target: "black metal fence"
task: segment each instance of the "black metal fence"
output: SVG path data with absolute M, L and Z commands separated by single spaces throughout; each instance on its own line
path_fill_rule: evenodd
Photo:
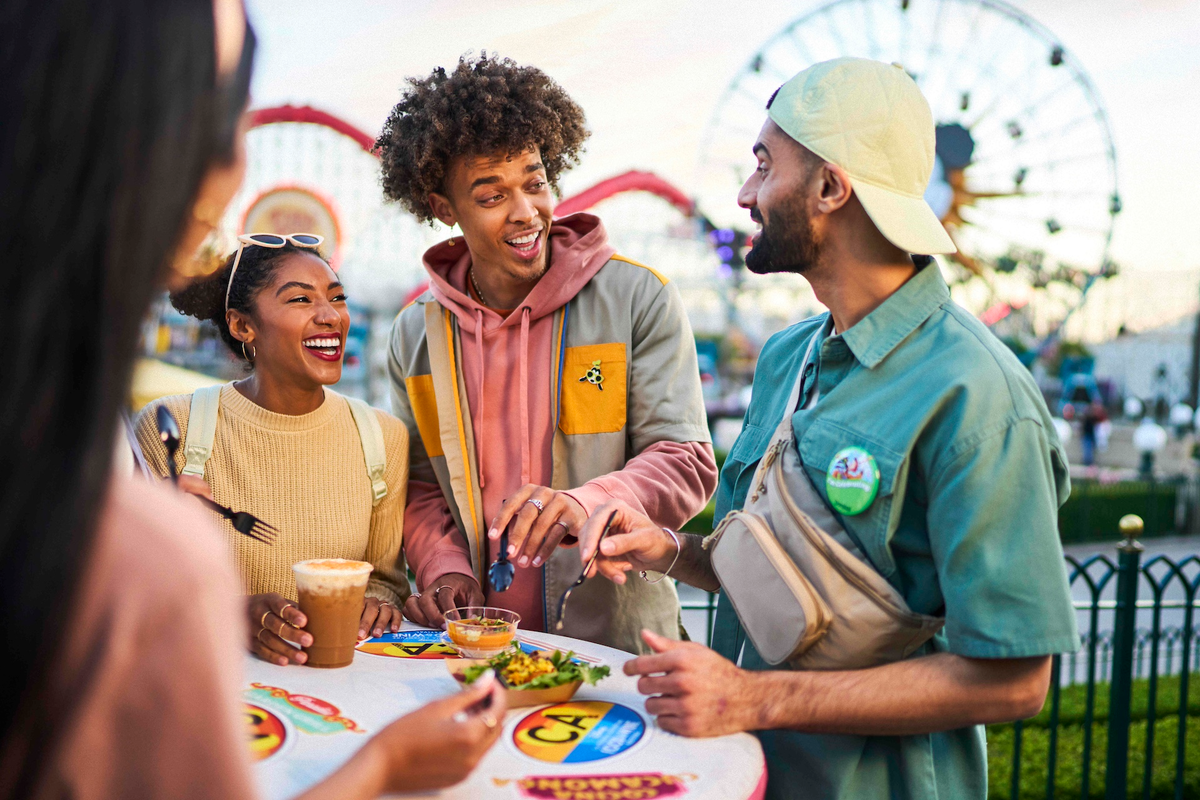
M 1144 800 L 1200 798 L 1200 587 L 1200 554 L 1175 560 L 1159 554 L 1143 561 L 1140 518 L 1121 519 L 1123 539 L 1112 557 L 1101 554 L 1082 560 L 1066 556 L 1081 634 L 1080 651 L 1053 659 L 1051 687 L 1044 710 L 1034 719 L 989 727 L 989 781 L 992 797 L 1021 798 L 1140 798 Z M 715 595 L 682 602 L 685 609 L 705 612 L 709 643 L 715 615 Z

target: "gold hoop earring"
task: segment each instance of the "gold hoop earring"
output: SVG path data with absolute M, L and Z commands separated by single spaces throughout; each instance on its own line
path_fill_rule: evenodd
M 253 364 L 256 357 L 256 348 L 251 344 L 251 350 L 254 354 L 253 357 L 247 354 L 246 349 L 246 342 L 242 342 L 242 349 L 244 358 L 250 363 Z

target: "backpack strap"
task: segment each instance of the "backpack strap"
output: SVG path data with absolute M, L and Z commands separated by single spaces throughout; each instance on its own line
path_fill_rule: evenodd
M 388 488 L 384 477 L 386 466 L 386 453 L 382 430 L 377 416 L 373 409 L 361 399 L 345 396 L 358 429 L 368 474 L 372 484 L 373 498 L 373 507 L 378 505 L 388 494 Z
M 199 388 L 193 392 L 189 411 L 187 435 L 184 445 L 184 453 L 186 462 L 181 474 L 196 476 L 203 479 L 207 462 L 211 455 L 218 418 L 220 396 L 224 384 Z

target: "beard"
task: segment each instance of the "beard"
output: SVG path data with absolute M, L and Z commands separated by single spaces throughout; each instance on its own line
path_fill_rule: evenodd
M 758 208 L 751 209 L 751 218 L 763 226 L 753 241 L 752 248 L 745 256 L 746 267 L 755 274 L 787 273 L 803 274 L 817 264 L 823 249 L 822 244 L 816 236 L 801 197 L 793 197 L 779 207 L 772 210 L 769 222 L 765 222 Z

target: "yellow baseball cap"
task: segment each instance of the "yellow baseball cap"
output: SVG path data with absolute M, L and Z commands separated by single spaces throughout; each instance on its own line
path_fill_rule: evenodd
M 957 248 L 924 197 L 935 162 L 935 127 L 930 107 L 911 77 L 901 67 L 867 59 L 846 57 L 818 63 L 795 75 L 778 90 L 768 109 L 768 116 L 789 136 L 825 160 L 841 167 L 850 175 L 852 188 L 872 221 L 889 241 L 910 254 L 953 254 Z

